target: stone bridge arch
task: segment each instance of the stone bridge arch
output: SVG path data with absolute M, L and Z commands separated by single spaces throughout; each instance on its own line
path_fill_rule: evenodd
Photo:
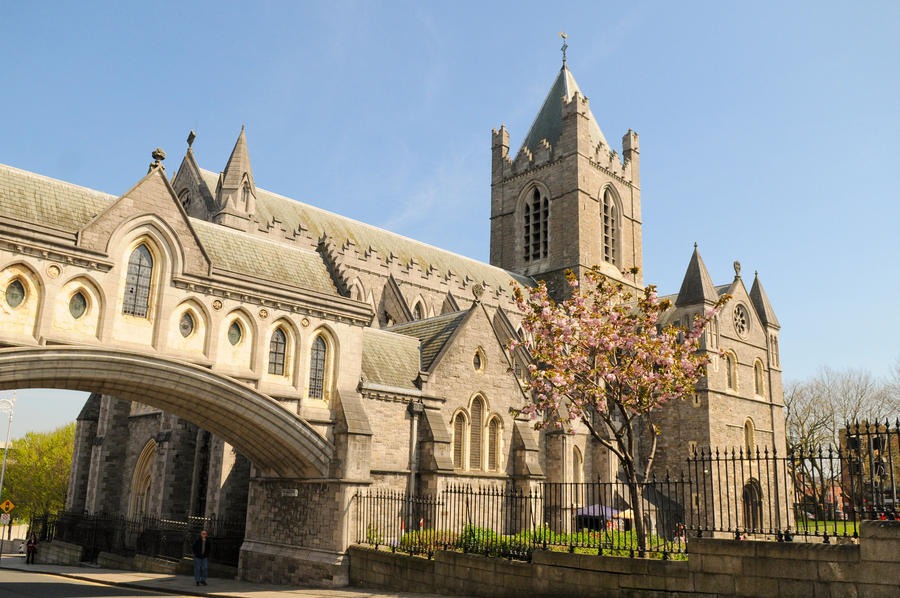
M 104 393 L 150 405 L 171 413 L 219 436 L 248 458 L 264 477 L 291 478 L 327 478 L 335 447 L 304 420 L 281 406 L 273 399 L 249 386 L 200 366 L 152 354 L 83 346 L 53 346 L 49 347 L 16 347 L 0 349 L 0 390 L 20 388 L 53 388 Z

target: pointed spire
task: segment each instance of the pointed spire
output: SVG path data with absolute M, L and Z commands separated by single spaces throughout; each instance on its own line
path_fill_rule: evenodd
M 223 189 L 236 189 L 241 185 L 244 174 L 248 175 L 251 186 L 254 186 L 253 178 L 249 154 L 246 141 L 244 124 L 242 126 L 241 131 L 223 172 L 222 185 Z
M 682 283 L 675 305 L 680 306 L 692 305 L 706 302 L 713 303 L 718 299 L 718 294 L 713 284 L 710 276 L 695 243 L 693 252 Z
M 781 328 L 770 302 L 762 286 L 757 273 L 756 272 L 750 293 L 750 297 L 753 304 L 761 321 L 764 325 Z
M 563 101 L 570 101 L 575 93 L 583 94 L 569 69 L 564 62 L 524 140 L 522 147 L 527 147 L 532 153 L 536 153 L 543 138 L 552 146 L 556 144 L 562 133 L 562 115 Z M 593 115 L 589 109 L 588 114 L 588 123 L 592 149 L 602 142 L 605 146 L 609 146 Z

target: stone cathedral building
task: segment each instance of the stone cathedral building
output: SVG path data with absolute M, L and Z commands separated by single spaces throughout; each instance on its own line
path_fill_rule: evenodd
M 0 164 L 0 348 L 0 382 L 95 390 L 79 414 L 67 509 L 165 517 L 208 516 L 247 518 L 240 573 L 247 579 L 341 579 L 346 573 L 345 550 L 355 531 L 348 506 L 356 489 L 387 488 L 427 495 L 455 482 L 525 488 L 543 481 L 612 480 L 616 475 L 616 462 L 583 431 L 572 435 L 535 432 L 532 424 L 509 414 L 526 400 L 522 385 L 527 356 L 505 347 L 520 331 L 510 283 L 527 286 L 541 280 L 563 293 L 563 273 L 600 265 L 606 275 L 638 288 L 643 285 L 639 137 L 629 129 L 618 148 L 610 145 L 568 67 L 564 63 L 519 150 L 512 154 L 508 129 L 493 130 L 489 265 L 267 191 L 255 181 L 243 128 L 223 168 L 203 169 L 191 135 L 181 165 L 167 173 L 158 151 L 147 175 L 118 197 Z M 682 322 L 728 292 L 734 297 L 705 335 L 703 349 L 718 353 L 695 397 L 666 407 L 657 466 L 677 469 L 691 450 L 709 446 L 784 447 L 783 402 L 778 348 L 779 322 L 757 276 L 748 290 L 737 266 L 732 280 L 715 285 L 697 249 L 685 243 L 686 274 L 667 317 Z M 33 353 L 58 365 L 47 373 L 25 359 Z M 3 370 L 6 351 L 22 364 Z

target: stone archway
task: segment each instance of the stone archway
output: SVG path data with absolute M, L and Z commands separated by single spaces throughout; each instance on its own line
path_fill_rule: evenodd
M 273 399 L 244 384 L 217 374 L 203 367 L 154 355 L 91 347 L 56 346 L 0 349 L 0 390 L 19 388 L 55 388 L 103 393 L 151 405 L 191 422 L 217 435 L 232 445 L 255 465 L 261 476 L 277 478 L 327 478 L 335 448 L 304 420 L 281 406 Z

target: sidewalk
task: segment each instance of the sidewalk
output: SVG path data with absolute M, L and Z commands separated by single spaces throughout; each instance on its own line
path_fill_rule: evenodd
M 0 561 L 0 572 L 4 569 L 47 574 L 109 585 L 134 588 L 184 596 L 198 596 L 240 598 L 437 598 L 435 594 L 403 593 L 355 588 L 327 589 L 250 583 L 236 580 L 213 578 L 208 579 L 208 586 L 196 586 L 192 576 L 162 574 L 94 568 L 86 566 L 26 565 L 24 556 L 12 555 L 3 555 Z

